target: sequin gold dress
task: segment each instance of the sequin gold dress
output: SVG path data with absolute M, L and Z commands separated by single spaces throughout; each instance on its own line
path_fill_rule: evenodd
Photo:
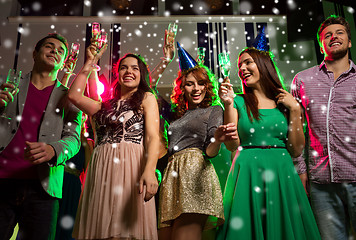
M 159 207 L 159 228 L 167 227 L 171 226 L 172 222 L 182 214 L 189 213 L 194 213 L 207 215 L 208 219 L 204 227 L 205 230 L 217 227 L 224 222 L 223 210 L 222 195 L 218 178 L 213 166 L 209 159 L 205 157 L 205 152 L 206 148 L 212 140 L 217 127 L 222 124 L 223 113 L 221 106 L 213 106 L 206 108 L 200 108 L 189 110 L 180 118 L 172 122 L 168 130 L 168 136 L 169 144 L 168 151 L 170 156 L 168 164 L 164 172 L 161 185 Z
M 288 128 L 288 121 L 278 108 L 270 109 L 260 109 L 261 120 L 251 122 L 248 117 L 243 97 L 238 95 L 233 102 L 239 114 L 238 125 L 238 131 L 242 148 L 237 159 L 233 162 L 226 185 L 224 195 L 224 211 L 226 220 L 224 224 L 219 230 L 217 240 L 233 240 L 237 239 L 252 240 L 320 240 L 319 232 L 303 186 L 294 166 L 290 155 L 286 148 Z
M 85 185 L 80 201 L 74 228 L 73 236 L 77 239 L 103 239 L 115 237 L 118 238 L 141 239 L 158 239 L 157 232 L 155 204 L 153 197 L 149 202 L 144 202 L 144 194 L 138 194 L 138 182 L 144 170 L 145 164 L 143 141 L 144 131 L 144 119 L 142 113 L 135 113 L 125 101 L 116 101 L 110 100 L 102 104 L 102 109 L 93 116 L 94 125 L 96 132 L 96 144 L 91 161 L 88 168 Z

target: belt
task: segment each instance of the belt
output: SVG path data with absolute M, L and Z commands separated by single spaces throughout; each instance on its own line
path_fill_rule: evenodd
M 280 146 L 276 146 L 267 145 L 263 146 L 240 146 L 244 149 L 248 149 L 257 148 L 264 149 L 268 149 L 277 148 L 284 149 L 287 147 Z

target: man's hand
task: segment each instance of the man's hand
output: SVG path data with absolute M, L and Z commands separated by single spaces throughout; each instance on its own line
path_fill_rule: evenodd
M 75 73 L 73 73 L 76 66 L 76 65 L 78 58 L 79 57 L 71 58 L 72 57 L 68 58 L 64 65 L 64 70 L 66 75 L 67 74 L 73 75 Z
M 52 146 L 47 144 L 43 142 L 31 142 L 25 141 L 26 145 L 25 152 L 24 156 L 26 160 L 29 160 L 32 164 L 37 165 L 46 162 L 50 161 L 55 155 L 55 152 Z
M 15 89 L 15 86 L 11 84 L 7 83 L 5 83 L 0 86 L 0 108 L 5 107 L 6 107 L 8 103 L 13 101 L 14 99 L 14 95 L 16 95 L 18 91 L 18 88 Z M 7 91 L 10 89 L 12 91 Z M 14 89 L 16 90 L 13 90 Z

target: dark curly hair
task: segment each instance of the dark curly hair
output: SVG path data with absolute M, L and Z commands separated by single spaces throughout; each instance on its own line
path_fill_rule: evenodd
M 217 92 L 218 87 L 216 82 L 215 77 L 208 68 L 202 65 L 199 65 L 186 71 L 179 71 L 177 77 L 174 82 L 174 88 L 171 95 L 172 109 L 173 110 L 175 119 L 177 119 L 183 116 L 187 110 L 187 99 L 185 98 L 184 91 L 185 81 L 188 75 L 191 74 L 198 80 L 204 80 L 204 85 L 206 89 L 206 93 L 204 98 L 201 103 L 197 104 L 199 108 L 206 108 L 210 106 L 219 104 L 219 100 Z
M 263 91 L 269 99 L 271 99 L 275 101 L 278 109 L 288 118 L 288 109 L 282 104 L 277 104 L 276 96 L 280 93 L 279 89 L 281 88 L 285 89 L 282 76 L 280 74 L 278 69 L 273 60 L 273 56 L 271 52 L 267 51 L 262 51 L 252 47 L 250 47 L 241 51 L 239 55 L 239 59 L 244 53 L 248 53 L 256 64 L 260 75 L 260 84 Z M 253 118 L 260 121 L 260 116 L 258 108 L 258 101 L 256 97 L 253 92 L 252 88 L 248 87 L 242 82 L 243 95 L 242 95 L 245 101 L 246 109 L 250 122 Z M 238 76 L 242 79 L 240 75 Z
M 141 109 L 141 105 L 146 92 L 151 92 L 152 94 L 152 91 L 148 85 L 146 81 L 150 82 L 150 78 L 149 69 L 144 59 L 140 56 L 135 54 L 129 53 L 126 54 L 126 55 L 119 59 L 117 63 L 113 66 L 113 77 L 114 81 L 113 82 L 114 88 L 113 97 L 112 101 L 116 101 L 121 98 L 121 89 L 120 84 L 118 80 L 119 75 L 119 71 L 122 61 L 127 58 L 130 57 L 137 59 L 138 64 L 140 71 L 140 82 L 137 91 L 132 94 L 127 100 L 128 104 L 131 106 L 134 111 L 140 111 Z

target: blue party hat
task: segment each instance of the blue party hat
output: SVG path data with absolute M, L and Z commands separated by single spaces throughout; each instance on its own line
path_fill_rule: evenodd
M 198 65 L 198 64 L 190 54 L 177 42 L 177 46 L 179 62 L 180 69 L 182 72 L 190 69 L 193 68 Z
M 253 47 L 259 50 L 264 51 L 269 51 L 268 40 L 266 37 L 265 32 L 265 27 L 264 25 L 261 31 L 256 37 L 253 43 L 252 44 Z

